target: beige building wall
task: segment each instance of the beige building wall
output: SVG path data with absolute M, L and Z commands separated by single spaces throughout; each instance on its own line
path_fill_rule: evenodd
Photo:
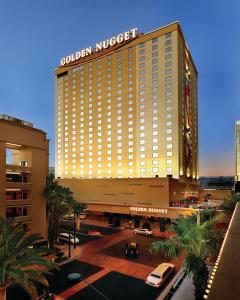
M 67 178 L 112 178 L 165 177 L 170 174 L 175 178 L 180 178 L 194 180 L 198 178 L 198 168 L 197 71 L 186 44 L 179 24 L 177 22 L 145 34 L 139 34 L 136 38 L 83 58 L 64 66 L 58 67 L 55 72 L 55 92 L 56 96 L 55 107 L 56 140 L 55 161 L 55 171 L 56 177 Z M 186 97 L 186 87 L 188 85 L 189 97 Z
M 32 127 L 32 124 L 4 115 L 0 116 L 0 160 L 1 164 L 0 173 L 0 195 L 2 200 L 0 204 L 0 215 L 7 217 L 14 216 L 16 221 L 22 223 L 27 230 L 32 233 L 38 233 L 44 238 L 46 238 L 46 199 L 44 195 L 45 184 L 48 173 L 48 161 L 49 151 L 48 153 L 49 142 L 46 137 L 46 133 L 42 131 Z
M 79 202 L 86 204 L 88 209 L 92 211 L 112 212 L 130 214 L 129 209 L 133 206 L 165 209 L 163 213 L 151 214 L 161 217 L 171 217 L 172 215 L 168 215 L 166 209 L 173 211 L 175 215 L 185 212 L 182 208 L 170 208 L 170 202 L 179 200 L 191 195 L 192 196 L 198 196 L 198 185 L 182 183 L 175 179 L 167 178 L 115 178 L 110 179 L 58 179 L 59 184 L 70 188 L 73 193 L 74 198 Z M 186 210 L 186 214 L 193 213 L 193 210 Z

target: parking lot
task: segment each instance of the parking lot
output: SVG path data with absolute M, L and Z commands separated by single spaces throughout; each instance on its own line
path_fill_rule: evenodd
M 151 255 L 149 251 L 150 245 L 155 241 L 169 237 L 167 232 L 160 233 L 156 223 L 153 232 L 153 236 L 134 235 L 132 229 L 127 229 L 127 224 L 122 224 L 122 228 L 110 228 L 105 220 L 100 220 L 88 219 L 81 222 L 81 230 L 77 235 L 79 242 L 76 249 L 71 246 L 72 255 L 80 255 L 77 259 L 67 263 L 62 266 L 60 271 L 52 271 L 53 275 L 46 275 L 50 285 L 50 291 L 58 295 L 64 299 L 81 299 L 102 300 L 101 296 L 83 281 L 73 284 L 68 282 L 67 277 L 68 274 L 74 272 L 82 274 L 84 279 L 98 289 L 111 300 L 126 300 L 130 299 L 147 300 L 152 300 L 156 299 L 163 289 L 155 288 L 145 284 L 145 279 L 153 269 L 163 262 L 170 261 L 162 254 L 155 256 Z M 24 290 L 18 286 L 14 285 L 9 288 L 7 292 L 7 300 L 14 300 L 19 299 L 30 300 L 30 298 Z M 126 243 L 134 242 L 138 244 L 139 250 L 139 256 L 135 258 L 131 257 L 126 257 L 125 253 Z M 88 233 L 94 230 L 100 232 L 102 236 L 89 236 Z M 67 243 L 63 243 L 60 247 L 64 249 L 66 257 L 68 252 L 68 247 Z M 176 260 L 172 262 L 179 268 L 180 262 Z M 67 227 L 65 227 L 60 230 L 68 232 Z M 38 286 L 38 290 L 42 293 L 42 288 Z

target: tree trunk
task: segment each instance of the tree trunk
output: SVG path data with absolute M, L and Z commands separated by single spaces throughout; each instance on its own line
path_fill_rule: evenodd
M 6 286 L 2 287 L 0 287 L 0 299 L 2 300 L 6 300 Z
M 76 216 L 76 221 L 75 219 L 76 227 L 76 231 L 79 232 L 80 230 L 80 217 L 78 216 Z
M 205 293 L 206 287 L 207 289 L 208 276 L 209 272 L 207 267 L 204 261 L 202 261 L 202 265 L 201 266 L 198 270 L 193 276 L 193 282 L 195 289 L 195 293 L 194 291 L 195 296 L 195 300 L 202 300 Z

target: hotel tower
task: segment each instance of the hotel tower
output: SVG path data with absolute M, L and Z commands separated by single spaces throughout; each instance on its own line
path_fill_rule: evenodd
M 60 66 L 55 69 L 55 116 L 56 136 L 55 169 L 56 177 L 65 178 L 137 178 L 170 177 L 190 181 L 198 178 L 198 74 L 178 21 L 145 34 L 138 29 L 134 28 L 99 42 L 93 46 L 80 50 L 61 59 Z

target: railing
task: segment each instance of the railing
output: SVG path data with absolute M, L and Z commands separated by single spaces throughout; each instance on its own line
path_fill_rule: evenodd
M 30 127 L 33 127 L 33 124 L 29 122 L 13 117 L 3 114 L 1 116 L 0 114 L 0 119 L 3 119 L 14 123 L 19 124 Z

